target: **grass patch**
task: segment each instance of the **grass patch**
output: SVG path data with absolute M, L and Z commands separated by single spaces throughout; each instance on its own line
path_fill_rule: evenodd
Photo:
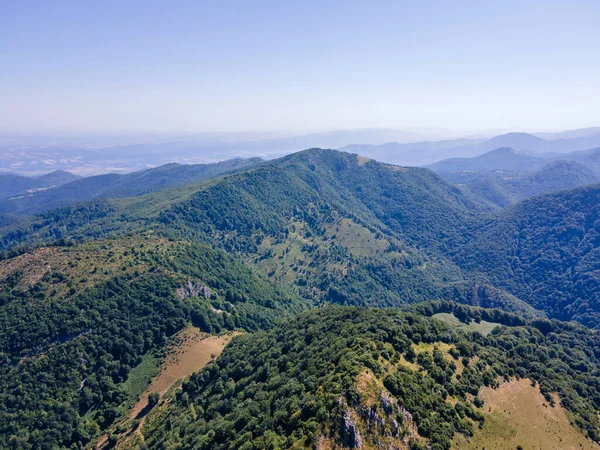
M 451 313 L 440 313 L 432 315 L 432 317 L 445 323 L 450 326 L 463 329 L 467 331 L 474 331 L 479 333 L 485 336 L 489 335 L 494 328 L 501 325 L 497 323 L 487 322 L 483 320 L 478 323 L 473 321 L 467 324 L 462 322 Z
M 514 450 L 518 445 L 524 449 L 557 450 L 562 449 L 599 450 L 600 446 L 592 441 L 586 438 L 580 430 L 573 426 L 565 410 L 558 404 L 554 407 L 550 406 L 539 391 L 539 387 L 532 387 L 529 379 L 522 379 L 503 383 L 498 389 L 484 388 L 480 393 L 480 397 L 484 399 L 484 404 L 480 411 L 484 414 L 486 419 L 482 430 L 477 430 L 473 438 L 467 438 L 461 435 L 456 435 L 452 448 L 460 450 L 478 450 L 484 448 L 488 450 Z
M 127 380 L 123 383 L 123 387 L 132 398 L 137 399 L 147 388 L 153 378 L 159 374 L 159 360 L 152 354 L 147 354 L 142 359 L 141 363 L 132 369 Z

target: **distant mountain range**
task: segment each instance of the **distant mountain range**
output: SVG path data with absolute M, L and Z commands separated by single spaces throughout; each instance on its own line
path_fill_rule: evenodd
M 536 195 L 600 182 L 600 148 L 567 153 L 552 153 L 532 154 L 506 147 L 502 147 L 472 158 L 452 158 L 433 163 L 427 167 L 446 180 L 457 185 L 464 191 L 471 194 L 488 207 L 503 207 Z M 260 158 L 238 159 L 211 164 L 184 165 L 173 163 L 124 175 L 116 174 L 106 174 L 82 178 L 63 171 L 56 171 L 43 176 L 32 178 L 11 174 L 0 175 L 0 214 L 38 214 L 52 209 L 95 198 L 117 198 L 138 196 L 200 181 L 238 170 L 247 169 L 264 161 Z M 512 134 L 485 141 L 485 146 L 497 145 L 514 139 Z M 427 142 L 432 152 L 439 147 L 454 141 Z M 520 142 L 539 143 L 539 138 L 529 135 Z
M 562 153 L 587 150 L 593 148 L 600 147 L 600 132 L 593 132 L 585 135 L 551 140 L 526 133 L 510 133 L 494 137 L 486 140 L 474 139 L 466 139 L 432 142 L 420 142 L 408 144 L 388 143 L 381 145 L 353 145 L 345 146 L 342 150 L 381 160 L 390 163 L 402 165 L 425 165 L 449 158 L 465 158 L 477 156 L 496 149 L 508 147 L 521 152 L 533 155 L 547 153 Z
M 36 175 L 53 170 L 66 170 L 76 174 L 88 176 L 104 173 L 127 173 L 175 162 L 185 164 L 212 163 L 228 159 L 258 157 L 272 159 L 308 148 L 326 148 L 341 149 L 390 163 L 404 165 L 424 165 L 452 157 L 471 157 L 502 147 L 508 147 L 531 154 L 554 152 L 568 152 L 600 147 L 600 128 L 591 128 L 553 133 L 510 133 L 488 138 L 449 138 L 452 134 L 444 130 L 430 129 L 406 129 L 366 128 L 368 129 L 340 130 L 308 134 L 272 133 L 205 133 L 189 135 L 101 137 L 86 137 L 0 136 L 0 171 Z
M 504 207 L 533 196 L 583 186 L 600 182 L 600 148 L 563 154 L 555 153 L 536 155 L 525 154 L 509 148 L 500 148 L 473 158 L 452 158 L 432 164 L 428 167 L 446 180 L 456 184 L 464 191 L 470 193 L 494 206 Z
M 0 171 L 18 172 L 22 174 L 37 174 L 57 169 L 67 170 L 80 175 L 95 175 L 103 173 L 126 173 L 174 162 L 187 164 L 210 163 L 236 158 L 264 157 L 270 159 L 311 147 L 338 148 L 354 143 L 377 144 L 391 141 L 407 143 L 445 135 L 446 131 L 425 129 L 403 130 L 380 128 L 366 128 L 368 129 L 340 130 L 309 134 L 271 133 L 204 133 L 189 135 L 146 136 L 98 137 L 65 137 L 59 138 L 52 136 L 0 136 Z
M 530 154 L 508 147 L 502 147 L 472 158 L 452 158 L 440 161 L 426 166 L 437 173 L 449 176 L 453 174 L 458 177 L 473 177 L 483 172 L 500 170 L 524 173 L 538 170 L 549 163 L 562 160 L 576 162 L 584 165 L 591 170 L 600 173 L 600 147 L 566 153 L 544 153 L 537 155 Z
M 28 177 L 10 173 L 0 173 L 0 198 L 9 197 L 19 195 L 27 195 L 39 190 L 51 188 L 80 179 L 80 177 L 65 171 L 57 170 L 41 176 L 33 177 Z

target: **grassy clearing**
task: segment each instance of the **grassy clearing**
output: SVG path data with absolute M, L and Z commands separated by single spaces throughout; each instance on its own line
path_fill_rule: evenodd
M 194 372 L 197 372 L 220 355 L 223 349 L 237 333 L 231 333 L 217 336 L 204 333 L 197 328 L 190 326 L 178 333 L 173 339 L 167 350 L 167 355 L 160 364 L 157 358 L 150 355 L 146 356 L 139 365 L 134 368 L 125 385 L 129 393 L 138 398 L 137 402 L 130 410 L 129 417 L 118 424 L 113 431 L 119 434 L 118 448 L 136 448 L 144 439 L 141 431 L 148 414 L 154 414 L 154 409 L 158 410 L 165 407 L 164 401 L 150 411 L 148 405 L 149 394 L 155 392 L 162 397 Z M 103 448 L 107 441 L 107 435 L 103 435 L 97 443 L 97 448 Z
M 489 322 L 482 320 L 479 324 L 473 321 L 468 324 L 458 321 L 460 320 L 450 313 L 439 313 L 431 316 L 453 327 L 461 328 L 467 331 L 474 331 L 479 333 L 485 336 L 489 335 L 494 328 L 500 324 Z
M 154 377 L 151 383 L 145 390 L 132 410 L 130 418 L 135 418 L 148 404 L 149 393 L 156 392 L 162 396 L 177 382 L 198 371 L 217 357 L 235 334 L 231 333 L 226 335 L 216 336 L 209 335 L 194 327 L 189 327 L 176 334 L 175 343 L 168 350 L 167 356 L 161 365 L 157 376 Z
M 382 238 L 378 238 L 373 232 L 349 219 L 344 218 L 329 226 L 326 233 L 328 237 L 335 240 L 337 244 L 342 246 L 353 255 L 358 256 L 375 256 L 383 254 L 389 247 L 388 241 Z
M 148 354 L 143 357 L 142 361 L 139 365 L 132 369 L 127 380 L 123 385 L 123 387 L 132 398 L 138 398 L 146 389 L 153 378 L 159 374 L 159 361 L 157 357 L 152 354 Z
M 479 396 L 485 401 L 481 411 L 486 417 L 483 429 L 476 431 L 475 436 L 469 439 L 457 435 L 453 447 L 459 450 L 472 450 L 485 448 L 487 450 L 514 450 L 519 445 L 526 450 L 564 450 L 568 449 L 591 450 L 599 450 L 600 446 L 588 439 L 576 428 L 572 425 L 564 409 L 558 404 L 553 408 L 547 403 L 537 386 L 533 388 L 529 379 L 522 379 L 504 383 L 497 389 L 483 388 Z

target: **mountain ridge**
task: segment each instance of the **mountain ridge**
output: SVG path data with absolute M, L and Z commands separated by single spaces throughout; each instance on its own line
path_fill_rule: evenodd
M 184 165 L 173 163 L 142 171 L 123 175 L 115 174 L 106 174 L 87 177 L 44 190 L 26 195 L 0 200 L 0 213 L 23 214 L 37 214 L 79 202 L 99 198 L 110 198 L 133 197 L 188 184 L 257 165 L 263 162 L 259 157 L 249 159 L 236 159 L 210 164 Z

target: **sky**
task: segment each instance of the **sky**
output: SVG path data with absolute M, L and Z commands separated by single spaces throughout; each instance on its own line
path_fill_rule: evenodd
M 175 1 L 0 0 L 0 132 L 196 132 L 215 131 L 322 130 L 385 127 L 402 129 L 439 127 L 456 131 L 510 130 L 531 131 L 558 130 L 600 125 L 600 2 L 596 0 L 378 1 L 227 1 Z

